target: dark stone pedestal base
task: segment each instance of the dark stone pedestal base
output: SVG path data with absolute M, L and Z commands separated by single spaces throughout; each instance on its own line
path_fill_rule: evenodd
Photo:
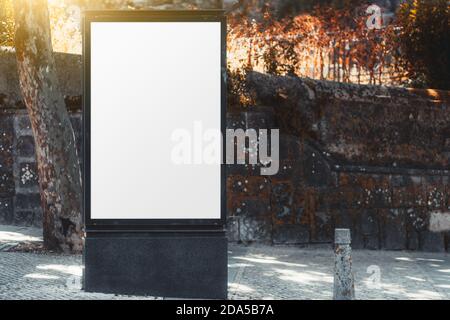
M 84 277 L 84 289 L 89 292 L 96 292 L 132 295 L 146 295 L 177 298 L 221 299 L 227 299 L 227 240 L 224 232 L 200 233 L 121 233 L 92 233 L 88 233 L 85 241 L 84 260 L 85 264 Z

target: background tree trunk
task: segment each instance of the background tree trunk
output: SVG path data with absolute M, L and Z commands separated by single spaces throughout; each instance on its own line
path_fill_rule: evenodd
M 59 250 L 66 252 L 80 252 L 82 248 L 81 203 L 81 175 L 73 130 L 63 97 L 59 89 L 52 49 L 47 0 L 14 0 L 15 32 L 15 47 L 21 91 L 30 118 L 35 141 L 41 199 L 43 214 L 44 244 L 48 249 Z

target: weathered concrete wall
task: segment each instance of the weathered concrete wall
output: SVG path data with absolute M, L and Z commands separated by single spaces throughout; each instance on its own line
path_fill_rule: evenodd
M 13 110 L 0 110 L 0 223 L 20 225 L 33 225 L 38 227 L 42 226 L 42 212 L 41 208 L 35 154 L 34 142 L 31 129 L 31 125 L 26 110 L 22 109 L 15 109 Z M 81 128 L 81 113 L 74 111 L 71 115 L 73 127 L 76 131 L 78 146 L 78 152 L 81 152 L 80 138 Z
M 450 118 L 448 92 L 423 91 L 350 85 L 286 77 L 274 77 L 254 73 L 248 77 L 247 86 L 255 106 L 245 108 L 229 105 L 226 124 L 230 128 L 281 128 L 280 171 L 276 176 L 260 176 L 257 166 L 227 166 L 229 238 L 233 241 L 259 241 L 302 244 L 332 242 L 334 227 L 349 227 L 352 231 L 353 247 L 375 249 L 404 249 L 438 251 L 449 250 L 450 233 L 448 229 L 450 206 Z M 39 197 L 34 156 L 34 147 L 28 120 L 19 94 L 13 56 L 9 53 L 0 55 L 0 222 L 40 225 Z M 61 86 L 73 118 L 74 127 L 79 138 L 81 128 L 81 98 L 81 60 L 79 56 L 57 55 L 56 59 Z
M 0 110 L 11 109 L 23 109 L 24 107 L 21 98 L 17 70 L 15 60 L 15 55 L 13 51 L 0 51 Z M 64 95 L 68 98 L 74 97 L 75 99 L 79 99 L 81 91 L 81 71 L 82 61 L 80 55 L 67 54 L 59 53 L 55 53 L 55 59 L 58 70 L 58 78 L 61 89 Z M 79 103 L 75 102 L 76 107 L 79 108 Z
M 14 52 L 0 52 L 0 223 L 7 223 L 19 225 L 29 225 L 42 226 L 42 211 L 40 205 L 40 199 L 35 156 L 34 142 L 29 119 L 21 98 L 15 61 Z M 66 101 L 67 106 L 71 112 L 73 126 L 77 137 L 79 153 L 81 152 L 80 138 L 81 130 L 81 57 L 76 55 L 56 54 L 55 58 L 57 66 L 60 85 Z
M 435 225 L 445 226 L 448 219 L 450 188 L 450 113 L 448 92 L 424 91 L 412 91 L 405 89 L 350 85 L 286 77 L 275 77 L 254 73 L 249 75 L 246 85 L 248 93 L 257 107 L 242 108 L 230 106 L 229 127 L 244 125 L 250 128 L 280 128 L 280 173 L 274 176 L 261 178 L 253 167 L 230 166 L 228 179 L 230 234 L 234 239 L 243 241 L 264 240 L 276 243 L 305 243 L 332 242 L 332 230 L 337 227 L 352 228 L 353 247 L 375 249 L 417 249 L 435 251 L 448 251 L 449 231 L 443 227 L 437 233 Z

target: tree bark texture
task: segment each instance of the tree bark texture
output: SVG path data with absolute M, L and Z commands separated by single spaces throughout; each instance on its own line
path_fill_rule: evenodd
M 47 0 L 14 0 L 15 32 L 15 46 L 20 85 L 22 94 L 30 119 L 36 147 L 36 151 L 43 218 L 43 227 L 44 245 L 49 249 L 67 252 L 82 252 L 82 237 L 81 208 L 82 204 L 81 173 L 77 153 L 74 133 L 62 94 L 59 90 L 51 41 L 50 27 Z

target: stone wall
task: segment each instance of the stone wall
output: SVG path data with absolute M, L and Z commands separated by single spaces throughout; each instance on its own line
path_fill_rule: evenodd
M 381 249 L 403 249 L 437 251 L 448 250 L 450 235 L 448 227 L 450 206 L 450 122 L 449 93 L 432 90 L 419 90 L 351 85 L 287 77 L 278 77 L 252 73 L 246 80 L 247 95 L 253 99 L 255 107 L 229 106 L 228 127 L 244 125 L 249 128 L 280 128 L 280 173 L 270 177 L 261 177 L 255 167 L 230 166 L 228 178 L 228 206 L 230 238 L 239 241 L 263 240 L 274 243 L 327 243 L 332 241 L 334 227 L 351 227 L 354 248 Z M 441 226 L 448 225 L 440 228 L 434 227 L 434 219 Z
M 36 164 L 34 142 L 31 130 L 30 122 L 26 110 L 22 109 L 12 111 L 0 113 L 0 197 L 0 223 L 19 225 L 32 225 L 38 227 L 42 226 L 42 212 L 41 208 Z M 71 113 L 73 126 L 80 142 L 79 135 L 81 131 L 81 113 Z M 78 142 L 80 155 L 80 144 Z
M 331 243 L 334 227 L 348 227 L 352 229 L 353 247 L 373 249 L 403 249 L 437 251 L 449 251 L 450 173 L 450 124 L 449 93 L 431 90 L 417 91 L 404 89 L 351 85 L 287 77 L 276 77 L 253 73 L 247 77 L 246 87 L 255 104 L 245 108 L 234 105 L 228 106 L 227 123 L 228 128 L 280 128 L 280 172 L 274 176 L 260 176 L 257 166 L 227 166 L 227 201 L 229 237 L 231 241 L 262 241 L 277 244 Z M 40 225 L 41 220 L 33 141 L 26 112 L 20 98 L 13 53 L 0 53 L 0 223 L 27 224 Z M 81 126 L 81 60 L 79 56 L 58 54 L 56 58 L 61 88 L 72 116 L 74 127 L 79 141 Z
M 29 119 L 20 94 L 14 52 L 0 52 L 0 223 L 20 225 L 27 225 L 42 226 L 42 211 L 40 205 L 40 199 L 35 155 L 34 142 Z M 66 104 L 71 113 L 72 122 L 77 138 L 79 154 L 81 154 L 80 136 L 81 132 L 81 57 L 76 55 L 56 54 L 55 60 L 59 71 L 58 73 L 60 85 L 65 96 Z

